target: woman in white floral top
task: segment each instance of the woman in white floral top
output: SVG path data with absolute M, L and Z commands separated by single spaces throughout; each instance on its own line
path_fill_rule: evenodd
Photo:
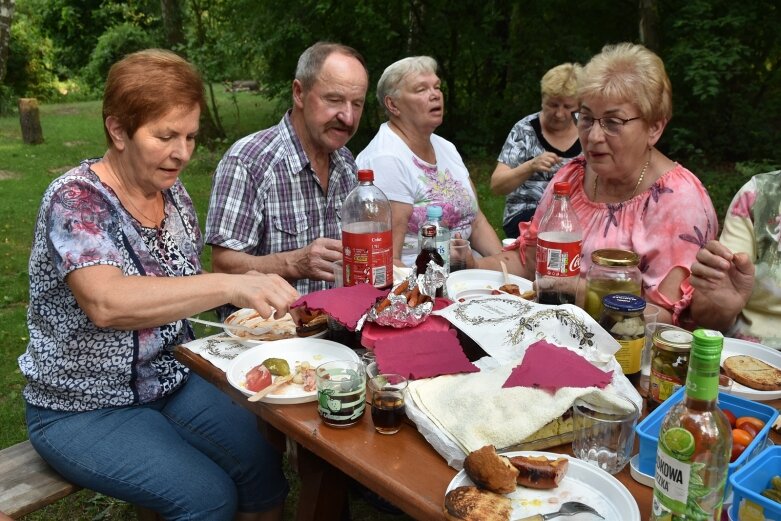
M 378 82 L 377 97 L 389 118 L 371 142 L 355 159 L 359 168 L 374 170 L 376 184 L 391 200 L 393 225 L 394 264 L 407 267 L 413 264 L 418 252 L 418 233 L 420 225 L 426 220 L 426 208 L 430 205 L 440 206 L 443 210 L 442 222 L 451 232 L 469 240 L 473 249 L 485 256 L 501 252 L 501 244 L 495 231 L 479 208 L 475 190 L 463 161 L 453 144 L 434 133 L 444 119 L 444 102 L 435 59 L 425 56 L 404 58 L 387 67 Z
M 781 170 L 754 176 L 736 194 L 727 212 L 719 241 L 710 241 L 698 253 L 696 262 L 692 265 L 690 283 L 695 288 L 690 312 L 693 325 L 718 329 L 731 336 L 761 343 L 775 349 L 781 349 L 781 232 Z

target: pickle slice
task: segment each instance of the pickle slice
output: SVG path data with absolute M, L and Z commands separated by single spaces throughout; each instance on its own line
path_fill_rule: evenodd
M 268 358 L 262 363 L 269 371 L 272 375 L 277 376 L 288 376 L 290 373 L 290 368 L 288 363 L 285 359 L 277 358 Z

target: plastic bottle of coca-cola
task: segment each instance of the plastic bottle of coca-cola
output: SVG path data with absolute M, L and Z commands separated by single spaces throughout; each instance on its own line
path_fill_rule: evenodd
M 537 302 L 543 304 L 576 304 L 580 271 L 582 229 L 577 216 L 571 206 L 569 198 L 570 182 L 557 182 L 554 186 L 554 197 L 551 205 L 547 210 L 539 225 L 536 254 L 536 278 Z
M 343 282 L 345 287 L 361 283 L 369 283 L 379 288 L 391 287 L 393 280 L 392 262 L 393 258 L 391 222 L 391 206 L 385 194 L 373 184 L 374 174 L 372 170 L 358 170 L 357 175 L 359 183 L 348 195 L 342 207 Z

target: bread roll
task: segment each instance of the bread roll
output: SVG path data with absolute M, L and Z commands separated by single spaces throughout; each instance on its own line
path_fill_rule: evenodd
M 473 486 L 464 486 L 453 489 L 446 494 L 443 509 L 445 519 L 449 521 L 511 521 L 512 503 L 509 498 L 486 490 L 481 490 Z
M 726 374 L 735 381 L 750 388 L 763 391 L 772 391 L 781 390 L 781 370 L 758 359 L 747 355 L 739 355 L 726 358 L 723 363 L 723 367 Z
M 487 445 L 473 452 L 467 456 L 464 462 L 464 469 L 471 480 L 479 487 L 500 494 L 509 493 L 515 491 L 518 471 L 510 462 L 508 458 L 498 455 L 493 445 Z

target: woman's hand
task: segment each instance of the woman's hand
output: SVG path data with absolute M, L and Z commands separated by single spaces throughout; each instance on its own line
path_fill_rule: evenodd
M 232 275 L 229 279 L 233 286 L 234 295 L 229 302 L 233 305 L 242 308 L 252 308 L 258 311 L 262 317 L 267 318 L 271 315 L 273 307 L 275 318 L 280 318 L 288 312 L 290 306 L 300 295 L 285 279 L 275 274 L 263 274 L 255 271 L 251 271 L 244 275 Z
M 550 152 L 545 152 L 537 156 L 529 161 L 533 172 L 549 172 L 553 168 L 560 163 L 561 159 L 557 154 Z
M 552 152 L 545 152 L 513 168 L 504 163 L 499 162 L 491 176 L 490 185 L 492 192 L 497 195 L 507 195 L 524 183 L 536 172 L 548 172 L 555 166 L 560 163 L 561 158 Z
M 695 289 L 690 311 L 691 317 L 696 324 L 721 330 L 726 330 L 731 326 L 750 298 L 754 284 L 755 266 L 745 253 L 733 253 L 719 242 L 711 239 L 697 254 L 696 261 L 691 268 L 690 284 Z

